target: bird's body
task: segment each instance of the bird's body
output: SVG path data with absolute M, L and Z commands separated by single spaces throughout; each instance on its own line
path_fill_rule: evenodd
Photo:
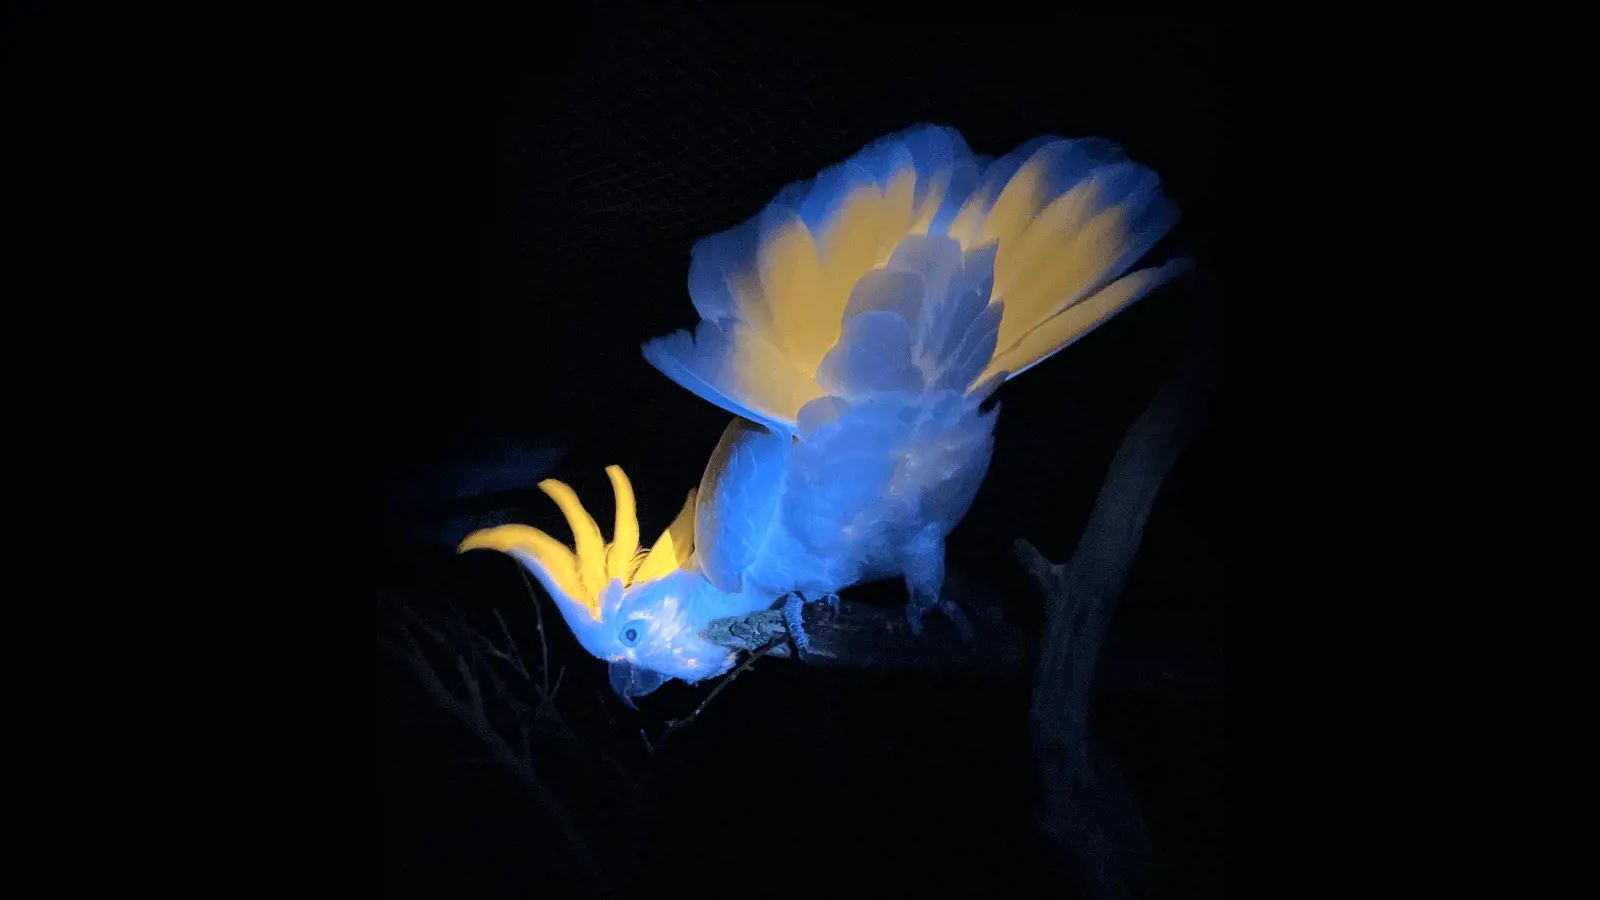
M 940 601 L 945 539 L 968 511 L 989 467 L 995 413 L 981 405 L 1001 384 L 1068 345 L 1178 271 L 1179 263 L 1122 276 L 1176 220 L 1176 210 L 1160 195 L 1158 178 L 1103 141 L 1038 138 L 997 161 L 973 155 L 953 130 L 921 126 L 876 142 L 848 161 L 783 191 L 758 217 L 695 245 L 688 284 L 701 324 L 646 344 L 644 356 L 670 379 L 735 415 L 682 514 L 649 554 L 640 553 L 631 487 L 618 468 L 609 469 L 618 496 L 617 532 L 610 547 L 565 484 L 546 483 L 574 529 L 576 552 L 524 525 L 479 532 L 462 544 L 516 554 L 559 599 L 569 624 L 592 653 L 613 663 L 613 682 L 625 696 L 646 693 L 668 677 L 694 682 L 731 667 L 732 653 L 698 638 L 710 620 L 769 608 L 783 598 L 824 596 L 865 581 L 902 577 L 908 585 L 912 625 Z

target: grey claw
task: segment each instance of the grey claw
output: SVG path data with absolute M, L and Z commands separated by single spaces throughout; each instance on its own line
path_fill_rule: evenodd
M 907 607 L 907 619 L 912 635 L 920 637 L 923 631 L 922 620 L 930 609 L 936 609 L 943 613 L 957 630 L 964 642 L 970 644 L 975 641 L 975 631 L 963 610 L 952 601 L 941 599 L 931 607 L 919 607 L 914 604 Z
M 951 621 L 958 631 L 965 643 L 972 644 L 975 640 L 975 633 L 970 621 L 962 609 L 953 602 L 948 600 L 941 600 L 938 607 Z
M 809 640 L 805 632 L 803 624 L 803 611 L 804 599 L 799 593 L 789 595 L 785 602 L 783 610 L 783 617 L 798 658 L 803 661 L 809 659 Z

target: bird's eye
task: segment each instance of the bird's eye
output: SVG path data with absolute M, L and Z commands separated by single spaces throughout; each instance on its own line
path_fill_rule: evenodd
M 633 623 L 628 623 L 621 632 L 620 637 L 622 643 L 629 647 L 636 647 L 641 639 L 643 633 L 643 629 L 639 624 Z

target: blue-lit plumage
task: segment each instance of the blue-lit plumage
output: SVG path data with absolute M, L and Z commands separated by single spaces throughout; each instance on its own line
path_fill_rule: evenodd
M 699 241 L 692 250 L 687 286 L 700 324 L 645 344 L 646 360 L 678 384 L 735 415 L 691 500 L 693 552 L 681 546 L 692 530 L 674 525 L 679 546 L 643 562 L 618 604 L 595 617 L 589 599 L 562 607 L 587 648 L 613 664 L 613 677 L 636 695 L 666 676 L 692 681 L 727 670 L 732 656 L 697 636 L 711 619 L 765 609 L 797 592 L 814 599 L 868 579 L 901 578 L 908 584 L 912 625 L 939 602 L 945 538 L 967 512 L 988 469 L 995 414 L 979 405 L 1000 383 L 1056 353 L 1182 269 L 1179 262 L 1121 277 L 1176 223 L 1177 209 L 1161 195 L 1157 176 L 1102 139 L 1038 138 L 995 160 L 973 154 L 955 130 L 925 124 L 875 142 L 847 161 L 787 187 L 748 221 Z M 547 537 L 524 551 L 503 535 L 466 543 L 537 556 L 555 554 Z M 572 562 L 543 563 L 531 567 L 553 592 L 565 589 L 554 574 Z M 621 622 L 633 622 L 637 643 L 621 640 Z
M 695 523 L 696 561 L 700 572 L 724 593 L 741 593 L 745 572 L 756 561 L 764 547 L 777 510 L 792 443 L 790 434 L 737 418 L 724 433 L 706 467 L 699 487 Z

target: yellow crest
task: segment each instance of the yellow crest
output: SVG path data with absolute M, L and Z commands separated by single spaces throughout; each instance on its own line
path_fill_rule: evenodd
M 621 580 L 623 589 L 658 579 L 689 565 L 693 547 L 695 491 L 690 491 L 686 504 L 673 522 L 648 551 L 641 550 L 635 498 L 630 481 L 620 467 L 612 465 L 605 469 L 615 491 L 614 539 L 607 545 L 594 518 L 585 510 L 572 489 L 560 480 L 546 479 L 537 486 L 561 508 L 575 539 L 571 549 L 543 531 L 526 525 L 508 525 L 476 531 L 466 537 L 457 550 L 491 549 L 506 553 L 520 550 L 535 557 L 568 598 L 585 606 L 595 621 L 602 621 L 601 594 L 612 581 Z

